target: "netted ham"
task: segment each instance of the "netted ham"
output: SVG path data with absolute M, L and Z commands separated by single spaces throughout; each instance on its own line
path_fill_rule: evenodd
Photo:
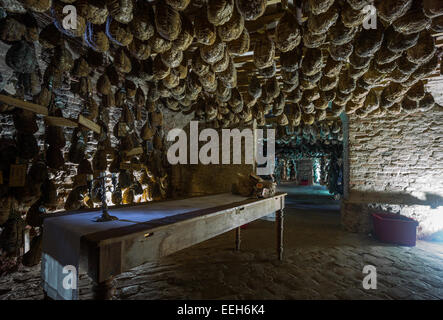
M 91 1 L 85 0 L 78 0 L 76 3 L 76 7 L 80 15 L 84 17 L 88 21 L 93 24 L 100 25 L 105 23 L 109 13 L 106 4 L 106 0 L 95 0 Z
M 405 34 L 412 34 L 420 32 L 428 28 L 431 24 L 431 19 L 425 16 L 422 9 L 421 8 L 409 11 L 404 15 L 393 23 L 393 28 L 398 32 Z
M 154 13 L 152 6 L 143 1 L 139 1 L 136 3 L 136 7 L 134 11 L 134 17 L 129 26 L 132 33 L 134 37 L 142 41 L 146 41 L 153 36 L 155 32 Z
M 181 63 L 183 59 L 183 53 L 181 50 L 177 50 L 173 48 L 172 48 L 167 51 L 161 54 L 160 55 L 161 58 L 164 64 L 170 68 L 174 68 L 178 67 Z
M 406 51 L 407 59 L 412 62 L 419 64 L 422 64 L 429 60 L 434 54 L 436 50 L 435 44 L 435 40 L 432 36 L 429 31 L 422 31 L 417 42 L 417 43 L 414 47 L 410 48 Z
M 74 67 L 72 71 L 73 75 L 77 77 L 86 77 L 90 74 L 91 70 L 90 66 L 84 58 L 80 57 L 74 61 Z
M 182 23 L 181 18 L 179 12 L 174 9 L 166 4 L 161 2 L 156 5 L 155 10 L 155 24 L 157 32 L 165 39 L 171 41 L 175 40 L 179 35 L 181 31 L 182 27 Z
M 407 91 L 406 96 L 411 100 L 417 101 L 422 100 L 425 95 L 425 91 L 424 84 L 421 80 L 414 85 Z
M 303 34 L 303 45 L 308 48 L 317 48 L 324 44 L 327 38 L 327 33 L 318 34 L 314 34 L 312 33 L 308 30 L 306 30 Z
M 206 46 L 202 46 L 200 49 L 200 53 L 201 57 L 205 62 L 209 64 L 213 64 L 219 61 L 223 58 L 225 51 L 226 44 L 218 38 L 214 43 L 214 44 Z
M 443 32 L 443 15 L 432 19 L 431 29 L 435 32 L 439 33 Z
M 435 101 L 433 96 L 428 91 L 421 100 L 420 98 L 419 105 L 419 110 L 423 112 L 425 112 L 431 110 L 435 105 Z
M 298 70 L 293 71 L 291 72 L 285 71 L 283 70 L 281 75 L 282 77 L 282 81 L 287 84 L 296 85 L 294 86 L 289 86 L 292 87 L 297 87 L 299 83 L 299 75 Z
M 254 98 L 258 98 L 260 97 L 262 93 L 262 89 L 260 81 L 257 77 L 253 76 L 250 80 L 249 82 L 248 89 L 249 94 Z
M 319 89 L 323 91 L 327 91 L 331 90 L 337 86 L 339 78 L 337 77 L 333 77 L 323 76 L 320 80 L 319 85 Z
M 40 12 L 41 13 L 46 11 L 50 9 L 52 5 L 52 0 L 23 0 L 19 1 L 24 5 L 24 7 L 36 12 Z
M 239 12 L 244 18 L 245 20 L 249 21 L 258 19 L 258 18 L 264 14 L 266 7 L 266 0 L 237 0 L 236 3 L 237 8 Z
M 313 33 L 314 34 L 321 34 L 327 32 L 332 25 L 334 25 L 337 20 L 339 16 L 338 9 L 334 6 L 332 6 L 327 12 L 317 15 L 311 14 L 309 17 L 307 26 L 308 26 L 309 31 Z
M 195 35 L 197 42 L 206 45 L 211 45 L 215 42 L 216 38 L 216 27 L 208 21 L 206 15 L 199 15 L 195 17 L 194 22 L 194 27 Z
M 264 88 L 267 94 L 273 99 L 277 97 L 280 93 L 280 90 L 279 83 L 276 78 L 273 78 L 266 81 Z
M 88 24 L 85 36 L 87 43 L 94 51 L 95 52 L 107 52 L 109 49 L 110 44 L 109 43 L 109 39 L 105 32 L 101 31 L 100 28 L 94 28 L 92 24 Z M 91 60 L 92 56 L 93 55 L 89 55 L 89 60 Z
M 227 102 L 230 100 L 231 96 L 231 89 L 226 87 L 222 82 L 219 82 L 217 86 L 217 89 L 216 94 L 218 99 L 222 102 Z
M 369 57 L 374 55 L 380 48 L 383 42 L 384 34 L 381 25 L 375 30 L 371 29 L 365 30 L 367 29 L 363 29 L 357 35 L 355 40 L 354 49 L 357 55 L 361 57 Z
M 119 49 L 114 57 L 114 62 L 115 68 L 119 71 L 123 73 L 128 73 L 131 71 L 132 67 L 130 59 L 122 48 L 120 51 Z
M 250 41 L 250 37 L 248 32 L 246 28 L 244 28 L 242 33 L 240 37 L 239 38 L 229 42 L 227 44 L 230 54 L 237 55 L 241 55 L 249 51 Z
M 207 72 L 207 73 L 202 76 L 199 77 L 199 79 L 204 91 L 211 93 L 215 92 L 217 88 L 217 80 L 214 72 L 210 71 Z
M 177 87 L 179 84 L 180 79 L 177 73 L 171 71 L 163 80 L 162 78 L 162 83 L 167 89 L 171 89 Z
M 177 38 L 173 42 L 173 47 L 176 49 L 184 51 L 187 50 L 192 43 L 194 36 L 194 27 L 192 23 L 186 16 L 182 16 L 182 28 L 181 32 Z
M 413 113 L 417 111 L 418 111 L 418 105 L 417 101 L 411 100 L 407 97 L 404 97 L 401 103 L 402 105 L 402 110 L 406 111 L 408 113 Z
M 232 112 L 236 113 L 240 113 L 243 109 L 243 105 L 244 105 L 242 96 L 240 92 L 239 92 L 237 88 L 236 88 L 232 90 L 231 98 L 229 99 L 228 103 L 231 108 Z
M 331 42 L 335 45 L 342 45 L 351 41 L 352 41 L 358 29 L 357 27 L 353 27 L 349 28 L 344 25 L 341 19 L 338 19 L 335 25 L 330 28 L 329 31 L 329 38 Z
M 121 23 L 126 24 L 130 22 L 133 18 L 133 9 L 134 1 L 132 0 L 106 0 L 107 7 L 111 16 L 116 20 Z
M 201 76 L 208 72 L 210 68 L 208 64 L 202 59 L 200 52 L 200 50 L 196 50 L 193 55 L 192 60 L 192 64 L 191 64 L 193 72 L 195 73 L 199 76 Z
M 21 40 L 24 36 L 26 32 L 26 26 L 12 17 L 8 17 L 3 19 L 0 21 L 0 39 L 3 41 L 17 41 Z M 56 30 L 55 32 L 59 33 L 58 32 L 55 27 L 51 30 Z M 43 34 L 43 40 L 46 38 Z M 44 29 L 43 28 L 42 33 Z
M 388 1 L 380 0 L 376 0 L 375 4 L 377 11 L 377 15 L 384 20 L 390 23 L 402 16 L 409 10 L 412 4 L 413 0 L 392 0 Z
M 428 17 L 432 18 L 443 15 L 443 4 L 441 1 L 437 0 L 423 0 L 423 8 L 424 12 Z
M 190 0 L 165 0 L 166 3 L 170 6 L 174 8 L 175 10 L 182 11 L 186 9 L 190 2 Z
M 8 66 L 15 71 L 19 73 L 32 73 L 35 69 L 37 65 L 37 59 L 35 54 L 34 47 L 26 41 L 22 40 L 15 43 L 9 48 L 6 54 L 5 61 Z M 68 67 L 72 68 L 72 56 L 67 54 L 66 53 L 64 47 L 57 51 L 57 56 L 60 61 L 64 62 L 63 67 Z M 71 60 L 68 60 L 68 57 L 71 57 Z
M 354 49 L 352 43 L 347 43 L 343 45 L 330 45 L 329 47 L 329 51 L 330 55 L 334 60 L 339 61 L 347 61 Z
M 212 70 L 213 71 L 219 73 L 217 72 L 222 72 L 226 70 L 227 69 L 229 65 L 230 59 L 229 51 L 226 49 L 225 50 L 222 59 L 215 63 L 211 66 Z
M 130 29 L 128 25 L 122 24 L 115 20 L 114 20 L 109 24 L 108 35 L 109 37 L 110 35 L 110 40 L 114 43 L 121 46 L 127 46 L 132 42 L 133 38 L 133 36 Z
M 383 44 L 381 48 L 377 52 L 374 57 L 375 61 L 380 64 L 390 63 L 391 62 L 395 60 L 401 56 L 401 52 L 399 52 L 391 51 L 387 46 Z M 364 58 L 360 58 L 358 59 L 362 59 Z
M 403 73 L 409 75 L 410 75 L 420 67 L 420 65 L 410 61 L 404 56 L 403 56 L 397 60 L 398 62 L 398 70 Z M 391 73 L 393 71 L 392 69 Z
M 259 74 L 260 75 L 267 79 L 267 78 L 271 78 L 275 76 L 277 72 L 277 68 L 275 60 L 272 65 L 270 67 L 261 69 L 258 70 Z
M 350 76 L 348 72 L 346 72 L 341 74 L 340 75 L 338 84 L 338 88 L 341 93 L 345 94 L 349 94 L 354 91 L 356 87 L 356 83 L 355 79 Z
M 341 9 L 341 20 L 344 25 L 345 26 L 349 28 L 357 27 L 361 25 L 363 22 L 367 14 L 365 14 L 363 10 L 356 10 L 354 9 L 346 2 L 342 8 Z
M 370 4 L 372 2 L 369 0 L 346 0 L 349 5 L 355 10 L 359 10 L 363 9 L 366 5 Z
M 255 66 L 259 69 L 266 68 L 272 65 L 274 60 L 275 52 L 275 43 L 266 36 L 261 36 L 257 41 L 255 45 L 254 52 L 254 62 Z
M 157 80 L 161 80 L 165 78 L 169 75 L 170 71 L 170 67 L 167 66 L 162 60 L 160 55 L 157 55 L 154 59 L 153 64 L 153 68 L 154 78 Z
M 233 10 L 233 12 L 231 18 L 225 23 L 217 27 L 217 33 L 221 40 L 227 42 L 232 41 L 239 38 L 241 35 L 243 31 L 244 27 L 244 20 L 243 16 L 240 15 L 237 10 Z
M 313 14 L 318 15 L 325 12 L 331 7 L 334 2 L 334 0 L 310 0 L 308 1 L 310 10 Z
M 305 54 L 305 55 L 302 60 L 301 68 L 304 74 L 308 75 L 306 76 L 311 76 L 317 73 L 321 69 L 323 60 L 323 55 L 321 50 L 319 49 L 308 49 Z
M 400 71 L 404 71 L 399 67 L 402 66 L 403 60 L 403 58 L 398 61 L 393 61 L 388 63 L 382 64 L 374 63 L 374 67 L 377 71 L 381 73 L 388 74 L 394 71 L 398 64 Z M 412 70 L 411 73 L 413 72 Z
M 162 37 L 157 33 L 155 33 L 150 39 L 149 37 L 148 43 L 150 46 L 153 52 L 158 53 L 163 53 L 170 49 L 171 49 L 173 42 L 167 40 Z
M 208 2 L 207 9 L 207 15 L 209 22 L 216 26 L 222 25 L 229 21 L 232 16 L 234 9 L 234 0 L 214 0 Z
M 276 27 L 275 34 L 275 44 L 278 49 L 282 52 L 287 52 L 292 50 L 300 44 L 301 38 L 301 31 L 298 24 L 297 19 L 290 11 L 286 11 L 285 13 L 279 21 Z
M 148 43 L 149 42 L 140 41 L 139 39 L 135 39 L 129 44 L 128 49 L 129 51 L 133 56 L 139 60 L 145 60 L 149 58 L 151 54 L 151 48 Z

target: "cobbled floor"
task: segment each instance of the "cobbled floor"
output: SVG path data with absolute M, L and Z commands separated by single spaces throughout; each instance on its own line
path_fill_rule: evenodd
M 117 299 L 443 299 L 443 245 L 418 241 L 416 247 L 404 247 L 382 244 L 368 235 L 354 234 L 343 231 L 340 226 L 340 218 L 337 203 L 324 193 L 309 197 L 284 184 L 282 190 L 290 192 L 285 210 L 284 251 L 284 261 L 278 261 L 275 250 L 276 244 L 275 222 L 259 220 L 248 225 L 242 232 L 242 248 L 240 252 L 234 252 L 234 232 L 230 232 L 162 259 L 155 263 L 148 263 L 118 276 L 115 281 L 117 289 Z M 0 278 L 0 299 L 43 299 L 43 293 L 40 286 L 40 267 L 28 268 L 21 267 L 18 271 Z M 377 274 L 377 288 L 368 290 L 362 287 L 364 265 L 375 265 Z M 92 297 L 90 281 L 84 274 L 80 279 L 80 299 L 88 299 Z M 327 203 L 323 207 L 319 203 Z

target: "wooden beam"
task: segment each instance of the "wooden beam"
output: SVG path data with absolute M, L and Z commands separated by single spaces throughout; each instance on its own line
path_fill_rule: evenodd
M 25 101 L 9 96 L 3 95 L 2 95 L 0 93 L 0 102 L 19 108 L 30 111 L 35 113 L 44 115 L 48 115 L 48 110 L 47 108 L 40 105 Z
M 78 123 L 83 126 L 99 134 L 101 133 L 101 127 L 92 121 L 81 115 L 79 115 L 78 119 Z
M 136 147 L 138 148 L 133 148 L 133 149 L 127 152 L 125 152 L 125 156 L 128 157 L 141 154 L 143 153 L 143 148 L 141 147 Z
M 67 127 L 71 127 L 73 128 L 78 127 L 78 123 L 77 123 L 73 121 L 62 117 L 46 116 L 45 119 L 46 123 L 51 126 Z

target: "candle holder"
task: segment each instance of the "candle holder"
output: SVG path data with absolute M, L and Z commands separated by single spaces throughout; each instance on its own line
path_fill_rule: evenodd
M 100 172 L 100 174 L 98 178 L 94 178 L 93 175 L 87 175 L 88 189 L 90 197 L 92 197 L 92 189 L 93 181 L 98 181 L 100 185 L 99 186 L 99 192 L 102 203 L 102 215 L 95 220 L 97 222 L 104 222 L 118 220 L 118 218 L 109 214 L 106 199 L 106 189 L 105 180 L 106 176 L 105 172 Z M 112 181 L 115 190 L 116 184 L 116 178 L 113 173 Z

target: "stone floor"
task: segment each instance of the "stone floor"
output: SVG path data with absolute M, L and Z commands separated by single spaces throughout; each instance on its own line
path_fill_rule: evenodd
M 341 230 L 338 203 L 320 189 L 294 189 L 292 185 L 285 184 L 282 189 L 290 193 L 285 212 L 285 228 L 284 233 L 285 249 L 283 262 L 277 261 L 275 250 L 275 224 L 270 221 L 260 220 L 250 224 L 242 232 L 242 252 L 233 252 L 234 233 L 230 232 L 167 257 L 156 263 L 149 263 L 122 274 L 116 280 L 118 299 L 443 299 L 443 244 L 418 242 L 416 247 L 399 247 L 380 243 L 367 235 L 352 234 Z M 22 268 L 17 272 L 0 278 L 0 299 L 42 299 L 39 276 L 39 267 L 31 268 Z M 376 266 L 377 274 L 377 290 L 365 290 L 362 285 L 364 265 Z M 81 300 L 91 298 L 90 284 L 87 276 L 82 276 L 80 287 Z M 316 194 L 307 197 L 307 191 Z

